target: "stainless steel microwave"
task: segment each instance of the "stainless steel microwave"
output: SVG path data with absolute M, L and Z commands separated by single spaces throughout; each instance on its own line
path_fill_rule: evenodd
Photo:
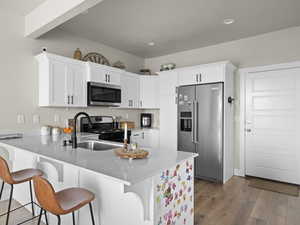
M 107 84 L 98 83 L 92 82 L 88 82 L 88 89 L 87 87 L 88 92 L 87 97 L 88 95 L 88 101 L 87 101 L 89 106 L 116 106 L 114 107 L 120 106 L 121 102 L 121 87 L 117 85 Z

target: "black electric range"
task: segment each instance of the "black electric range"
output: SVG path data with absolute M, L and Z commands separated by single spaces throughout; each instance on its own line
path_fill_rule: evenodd
M 89 125 L 88 120 L 85 116 L 80 119 L 80 131 L 90 133 L 99 134 L 99 139 L 102 140 L 118 142 L 124 142 L 124 131 L 123 129 L 119 129 L 117 124 L 115 123 L 114 122 L 112 117 L 106 116 L 91 116 L 92 126 L 91 128 Z M 127 132 L 128 143 L 130 143 L 130 140 L 131 132 L 129 129 Z

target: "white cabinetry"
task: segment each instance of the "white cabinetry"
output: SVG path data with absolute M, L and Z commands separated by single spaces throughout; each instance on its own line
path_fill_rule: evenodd
M 155 149 L 159 147 L 159 130 L 157 129 L 142 129 L 140 130 L 133 130 L 131 136 L 131 143 L 137 143 L 139 147 Z
M 212 83 L 217 82 L 224 81 L 224 66 L 221 65 L 223 64 L 207 64 L 207 65 L 192 67 L 179 69 L 178 71 L 179 77 L 178 82 L 179 86 L 186 85 L 200 84 L 207 83 Z
M 120 76 L 122 72 L 121 70 L 103 65 L 98 64 L 90 62 L 87 63 L 88 71 L 88 76 L 87 80 L 91 82 L 105 83 L 110 84 L 116 85 L 120 85 Z
M 140 96 L 139 98 L 140 86 L 139 76 L 135 74 L 127 72 L 124 72 L 121 76 L 121 80 L 122 98 L 121 107 L 124 108 L 138 108 L 140 103 L 139 102 Z
M 140 108 L 149 109 L 155 109 L 159 108 L 159 77 L 157 76 L 140 76 Z
M 178 75 L 177 71 L 167 71 L 165 72 L 161 72 L 159 77 L 160 91 L 160 137 L 160 149 L 163 151 L 169 150 L 172 151 L 177 150 L 177 97 L 176 90 L 178 83 Z
M 87 103 L 86 92 L 87 94 L 86 79 L 87 73 L 85 63 L 75 60 L 64 57 L 51 54 L 47 53 L 42 53 L 36 57 L 39 63 L 39 106 L 44 107 L 50 106 L 57 107 L 86 107 Z

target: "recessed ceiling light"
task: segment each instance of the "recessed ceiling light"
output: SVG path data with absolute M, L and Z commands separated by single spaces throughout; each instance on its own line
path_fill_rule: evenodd
M 223 22 L 224 24 L 229 25 L 234 23 L 236 21 L 233 19 L 225 19 Z
M 150 46 L 154 46 L 156 44 L 153 42 L 149 42 L 148 45 Z

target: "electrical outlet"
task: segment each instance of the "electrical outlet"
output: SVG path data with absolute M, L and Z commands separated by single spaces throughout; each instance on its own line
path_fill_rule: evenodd
M 40 123 L 40 119 L 39 115 L 35 114 L 34 116 L 33 114 L 33 124 L 39 124 Z
M 129 117 L 128 113 L 126 113 L 126 119 L 130 118 Z
M 55 114 L 54 117 L 54 121 L 55 123 L 59 123 L 60 121 L 60 116 L 57 114 Z
M 17 114 L 17 123 L 20 124 L 25 124 L 25 116 L 23 114 L 19 114 L 18 116 Z

